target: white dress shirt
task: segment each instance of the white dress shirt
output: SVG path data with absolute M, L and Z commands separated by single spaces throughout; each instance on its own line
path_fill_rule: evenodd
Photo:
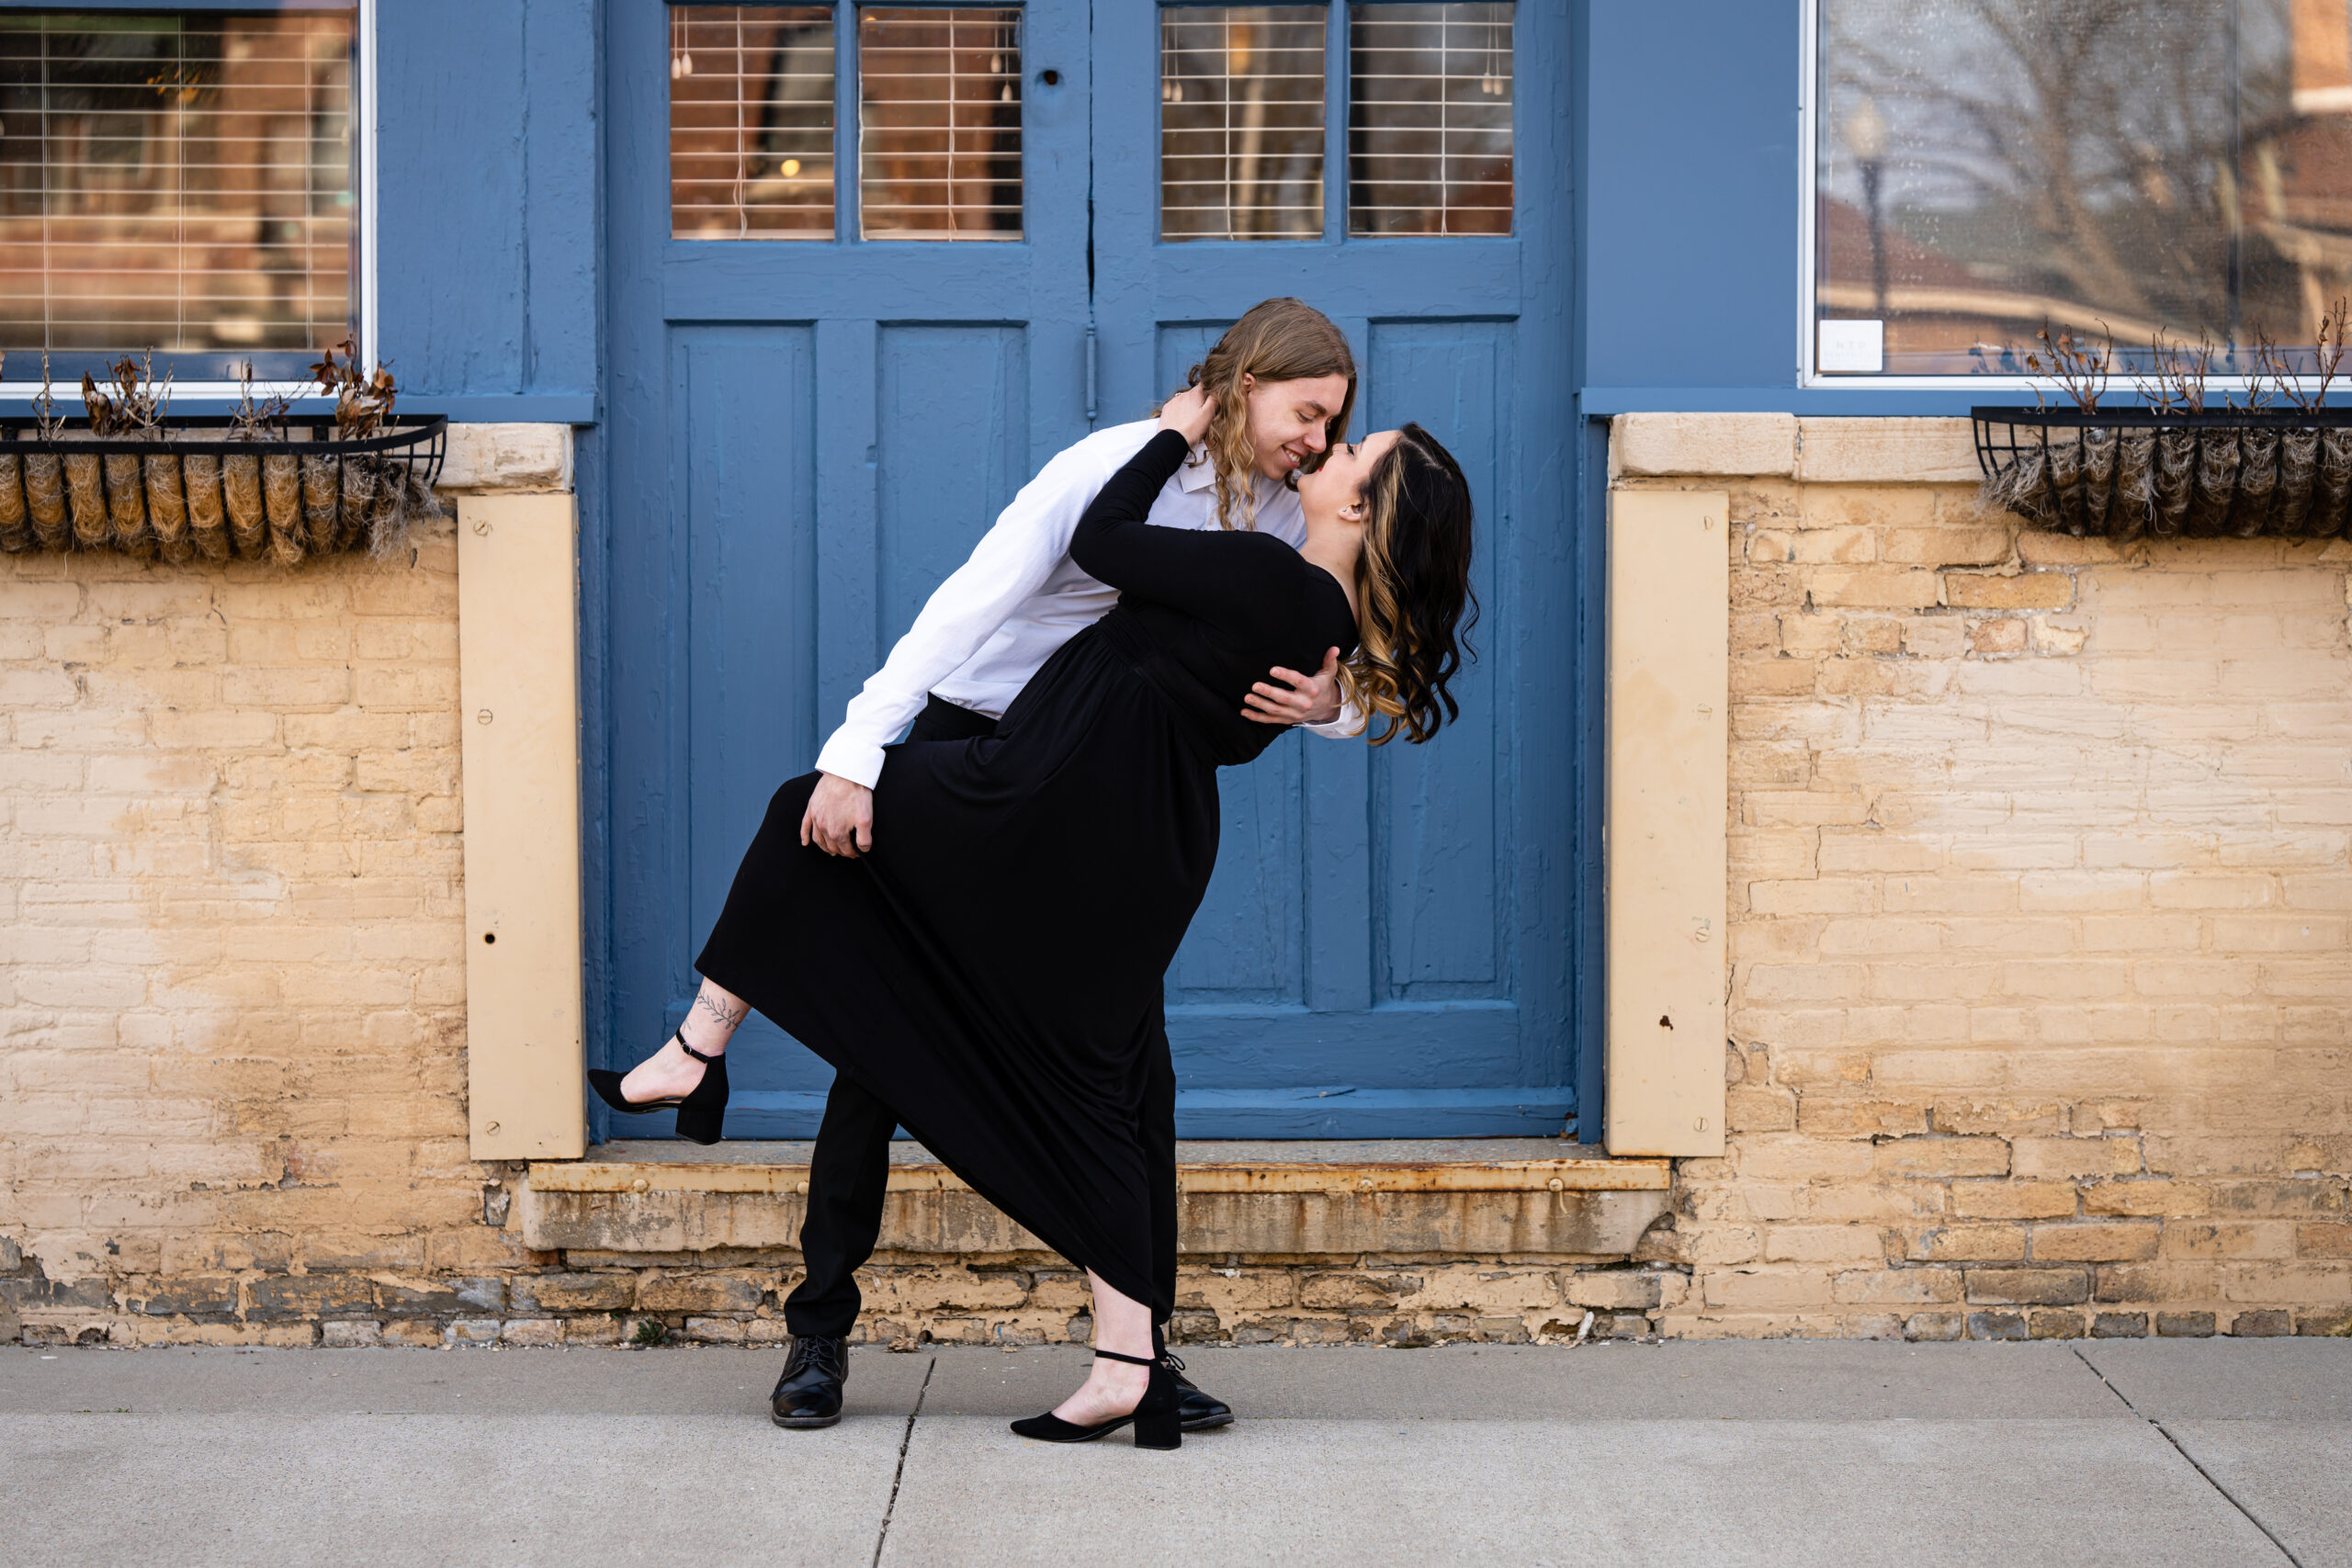
M 967 561 L 937 588 L 884 663 L 849 704 L 844 720 L 820 751 L 818 769 L 871 788 L 882 771 L 885 745 L 899 738 L 932 694 L 986 715 L 999 717 L 1055 650 L 1114 607 L 1118 592 L 1085 573 L 1068 558 L 1077 523 L 1099 491 L 1158 432 L 1157 421 L 1143 420 L 1099 431 L 1059 453 L 1007 506 Z M 1147 515 L 1153 525 L 1195 529 L 1218 527 L 1213 468 L 1197 445 L 1192 458 L 1164 485 Z M 1257 504 L 1255 528 L 1298 548 L 1306 537 L 1299 498 L 1286 486 L 1253 474 Z M 1361 731 L 1360 716 L 1346 709 L 1332 724 L 1308 727 L 1330 738 L 1351 738 Z

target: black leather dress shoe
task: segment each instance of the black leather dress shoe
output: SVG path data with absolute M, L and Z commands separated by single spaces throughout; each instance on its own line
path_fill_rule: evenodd
M 1229 1405 L 1197 1388 L 1184 1373 L 1184 1363 L 1172 1354 L 1164 1354 L 1163 1359 L 1170 1367 L 1180 1396 L 1179 1416 L 1181 1429 L 1186 1432 L 1201 1431 L 1229 1424 L 1236 1418 Z
M 787 1428 L 827 1427 L 840 1421 L 846 1372 L 845 1339 L 837 1337 L 796 1337 L 785 1368 L 771 1396 L 774 1424 Z

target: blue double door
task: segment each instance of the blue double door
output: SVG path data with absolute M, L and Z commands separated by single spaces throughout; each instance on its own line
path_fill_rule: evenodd
M 775 785 L 808 769 L 847 701 L 1022 484 L 1057 450 L 1100 426 L 1141 416 L 1247 306 L 1272 294 L 1303 296 L 1343 327 L 1363 369 L 1355 434 L 1418 419 L 1461 458 L 1479 511 L 1477 660 L 1455 684 L 1463 715 L 1430 745 L 1372 747 L 1292 733 L 1250 768 L 1224 772 L 1221 859 L 1166 992 L 1186 1137 L 1551 1135 L 1575 1127 L 1573 650 L 1565 223 L 1565 25 L 1526 5 L 1501 32 L 1517 134 L 1500 232 L 1351 236 L 1347 157 L 1364 152 L 1365 26 L 1426 13 L 1510 14 L 1511 6 L 1290 6 L 1294 63 L 1277 81 L 1189 83 L 1225 96 L 1225 200 L 1233 203 L 1235 124 L 1252 158 L 1242 181 L 1289 180 L 1287 235 L 1170 240 L 1161 121 L 1200 21 L 1232 77 L 1234 13 L 1099 0 L 1041 0 L 995 8 L 662 6 L 638 0 L 607 8 L 610 260 L 605 689 L 609 949 L 598 1048 L 624 1066 L 664 1039 L 693 998 L 695 956 Z M 730 1052 L 730 1137 L 808 1137 L 815 1131 L 831 1069 L 757 1016 Z M 1274 165 L 1287 91 L 1292 150 L 1322 136 L 1320 178 Z

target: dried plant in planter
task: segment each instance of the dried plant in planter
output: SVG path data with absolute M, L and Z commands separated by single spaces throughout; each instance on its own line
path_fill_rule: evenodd
M 182 456 L 181 469 L 189 539 L 198 556 L 209 561 L 227 560 L 232 553 L 231 536 L 226 525 L 220 459 L 216 453 L 191 453 Z
M 152 358 L 146 365 L 127 355 L 110 367 L 110 395 L 99 391 L 89 376 L 84 378 L 83 393 L 95 437 L 160 439 L 164 390 L 152 379 Z M 151 528 L 145 492 L 145 466 L 138 454 L 116 453 L 105 455 L 102 465 L 113 542 L 121 552 L 142 558 L 155 554 L 159 536 Z
M 62 457 L 75 541 L 85 548 L 104 548 L 112 536 L 100 459 L 96 454 L 68 453 Z M 85 374 L 82 384 L 82 393 L 93 436 L 104 437 L 113 433 L 114 420 L 112 402 L 97 390 L 92 378 Z
M 221 462 L 222 504 L 237 555 L 258 559 L 268 553 L 269 533 L 259 455 L 234 452 L 224 456 Z M 260 442 L 282 438 L 281 421 L 291 399 L 278 394 L 256 402 L 253 395 L 251 361 L 242 365 L 240 402 L 232 413 L 230 433 L 235 441 Z
M 22 459 L 22 476 L 27 510 L 34 536 L 43 550 L 64 550 L 72 541 L 62 459 L 55 452 L 27 453 Z M 62 434 L 62 423 L 56 412 L 47 353 L 42 354 L 42 388 L 31 405 L 40 439 L 52 443 Z
M 0 553 L 22 553 L 37 547 L 21 483 L 21 455 L 12 450 L 0 449 Z M 0 353 L 0 376 L 5 374 L 6 353 Z
M 347 548 L 365 536 L 371 555 L 379 558 L 391 555 L 404 541 L 411 517 L 438 518 L 442 513 L 436 498 L 415 478 L 411 465 L 365 452 L 342 458 L 340 510 L 334 546 Z M 364 439 L 380 434 L 392 413 L 397 398 L 397 385 L 388 367 L 379 361 L 371 374 L 361 373 L 355 342 L 347 338 L 311 368 L 316 382 L 336 399 L 334 419 L 339 438 Z

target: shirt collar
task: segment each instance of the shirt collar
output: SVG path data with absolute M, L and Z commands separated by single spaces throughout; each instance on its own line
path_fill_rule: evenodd
M 1178 468 L 1176 479 L 1180 489 L 1189 494 L 1212 487 L 1215 481 L 1214 463 L 1207 458 L 1205 443 L 1199 443 L 1193 446 L 1184 464 Z

